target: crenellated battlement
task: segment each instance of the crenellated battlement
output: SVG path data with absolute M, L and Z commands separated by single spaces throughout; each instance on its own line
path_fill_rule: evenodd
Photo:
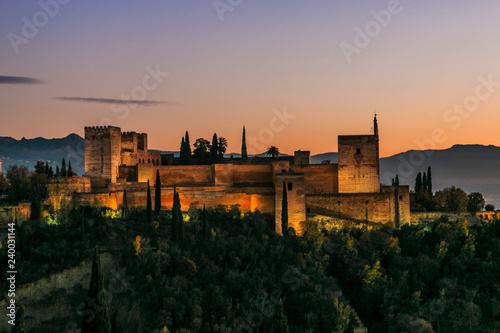
M 118 127 L 112 126 L 86 126 L 84 129 L 86 137 L 88 135 L 98 135 L 109 134 L 113 132 L 121 131 L 122 130 Z

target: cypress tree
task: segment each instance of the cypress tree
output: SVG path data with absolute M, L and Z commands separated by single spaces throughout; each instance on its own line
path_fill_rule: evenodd
M 55 175 L 56 177 L 60 177 L 60 173 L 59 166 L 56 166 L 56 171 Z
M 241 153 L 241 157 L 245 159 L 248 157 L 247 154 L 246 139 L 245 126 L 243 126 L 242 143 Z
M 286 183 L 284 180 L 283 185 L 282 206 L 281 222 L 282 232 L 283 236 L 288 234 L 288 211 L 287 192 Z
M 180 150 L 179 161 L 181 165 L 185 165 L 187 164 L 186 159 L 186 148 L 184 136 L 181 141 Z
M 30 219 L 34 221 L 39 221 L 41 217 L 41 210 L 42 200 L 41 195 L 39 191 L 38 184 L 37 184 L 32 195 L 31 199 L 30 208 L 31 210 Z
M 186 131 L 184 140 L 185 142 L 185 146 L 186 156 L 187 164 L 189 164 L 191 163 L 191 159 L 192 153 L 190 142 L 189 135 L 188 131 Z
M 431 168 L 432 167 L 428 166 L 427 177 L 427 188 L 428 192 L 432 195 L 432 179 Z
M 399 186 L 400 184 L 399 177 L 400 176 L 396 175 L 395 182 L 395 186 Z
M 14 326 L 11 331 L 13 333 L 23 333 L 25 332 L 24 313 L 24 307 L 21 305 L 17 311 L 15 319 Z
M 215 132 L 212 139 L 212 144 L 210 148 L 210 160 L 211 164 L 213 164 L 217 162 L 218 158 L 218 140 L 217 135 Z
M 423 173 L 422 184 L 422 190 L 425 192 L 427 192 L 427 187 L 428 185 L 427 180 L 427 176 L 425 172 Z
M 124 189 L 123 196 L 122 207 L 122 211 L 124 215 L 128 210 L 128 206 L 127 197 L 126 189 Z
M 275 328 L 273 332 L 280 333 L 289 333 L 287 318 L 284 312 L 284 309 L 283 304 L 281 298 L 280 301 L 280 310 L 279 310 L 275 325 Z
M 48 173 L 48 177 L 52 178 L 53 176 L 54 178 L 54 172 L 52 166 L 50 166 L 49 169 Z
M 148 224 L 152 222 L 152 209 L 151 194 L 149 180 L 148 178 L 147 191 L 147 210 L 146 214 L 147 218 L 147 222 Z
M 61 176 L 63 177 L 67 177 L 67 173 L 65 160 L 64 157 L 62 161 L 61 172 Z
M 82 326 L 81 333 L 111 333 L 111 326 L 108 309 L 103 276 L 100 261 L 100 257 L 96 247 L 94 250 L 94 255 L 92 267 L 92 271 L 88 295 L 85 304 L 84 316 L 82 320 Z
M 415 193 L 417 194 L 421 192 L 422 188 L 422 174 L 419 172 L 417 175 L 415 185 Z
M 73 173 L 71 165 L 71 161 L 69 159 L 68 166 L 67 175 L 68 177 L 72 177 L 73 175 Z
M 178 239 L 178 216 L 177 218 L 178 213 L 177 204 L 177 199 L 176 188 L 174 185 L 173 204 L 172 208 L 171 227 L 171 231 L 172 235 L 171 236 L 173 242 L 176 243 Z
M 178 233 L 180 243 L 183 243 L 185 234 L 183 217 L 180 203 L 179 192 L 176 193 L 176 197 L 177 205 L 176 204 L 177 212 L 177 219 L 178 227 L 179 235 Z
M 48 177 L 49 175 L 49 166 L 47 162 L 45 162 L 45 173 Z
M 157 169 L 155 187 L 155 212 L 157 216 L 159 216 L 161 208 L 161 183 L 159 169 Z
M 203 240 L 207 240 L 208 238 L 208 226 L 206 216 L 206 210 L 205 205 L 204 203 L 202 214 L 202 230 Z

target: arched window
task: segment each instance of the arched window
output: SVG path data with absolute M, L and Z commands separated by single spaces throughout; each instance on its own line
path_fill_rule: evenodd
M 291 191 L 293 188 L 292 182 L 289 182 L 288 185 L 288 191 Z
M 148 159 L 148 163 L 151 163 L 151 161 L 152 160 Z

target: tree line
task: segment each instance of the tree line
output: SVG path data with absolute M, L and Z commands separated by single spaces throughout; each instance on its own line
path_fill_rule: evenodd
M 484 209 L 492 212 L 495 208 L 492 204 L 485 205 L 485 200 L 482 194 L 478 192 L 473 192 L 468 194 L 460 188 L 453 186 L 433 192 L 433 180 L 431 167 L 429 166 L 426 172 L 418 173 L 415 180 L 414 190 L 410 192 L 410 207 L 412 211 L 427 211 L 450 212 L 468 212 L 474 214 Z M 396 175 L 396 179 L 393 179 L 393 185 L 399 186 L 399 179 Z
M 185 136 L 181 139 L 179 162 L 182 165 L 189 165 L 195 162 L 201 165 L 207 165 L 222 162 L 228 145 L 227 140 L 223 137 L 218 137 L 215 132 L 211 141 L 201 138 L 196 139 L 194 146 L 194 150 L 192 150 L 188 131 L 186 131 Z

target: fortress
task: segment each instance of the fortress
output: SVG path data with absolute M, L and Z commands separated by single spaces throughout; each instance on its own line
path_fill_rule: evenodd
M 374 133 L 370 135 L 342 135 L 338 137 L 338 164 L 310 164 L 310 151 L 296 151 L 294 156 L 269 158 L 255 157 L 225 159 L 223 163 L 208 165 L 178 165 L 178 161 L 171 156 L 147 150 L 147 134 L 132 132 L 123 132 L 117 127 L 85 127 L 85 175 L 81 177 L 55 178 L 48 184 L 49 200 L 56 210 L 69 205 L 92 205 L 105 206 L 115 210 L 121 208 L 125 189 L 128 206 L 146 206 L 148 179 L 153 197 L 157 171 L 160 176 L 162 209 L 172 209 L 174 185 L 179 192 L 182 209 L 238 205 L 242 211 L 258 211 L 275 214 L 276 231 L 281 234 L 281 216 L 283 189 L 287 190 L 289 225 L 300 234 L 308 213 L 316 214 L 363 222 L 392 223 L 397 227 L 410 222 L 409 186 L 380 186 L 378 124 L 374 117 Z

